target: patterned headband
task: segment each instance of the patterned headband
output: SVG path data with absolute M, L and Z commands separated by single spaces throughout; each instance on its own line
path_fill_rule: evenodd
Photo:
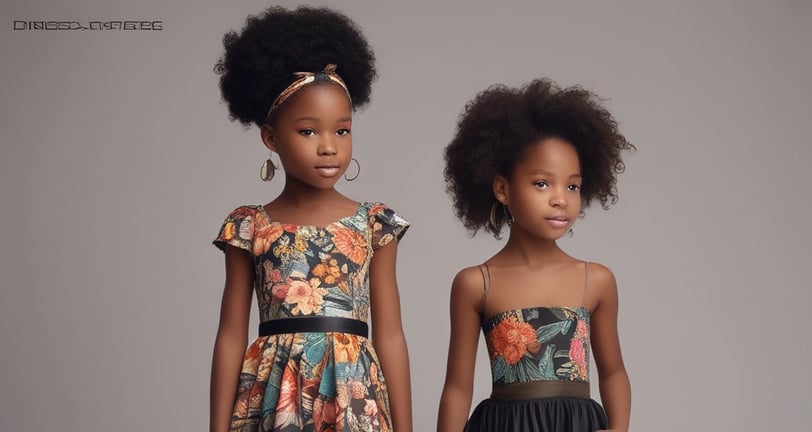
M 266 119 L 270 118 L 271 113 L 295 93 L 305 86 L 316 81 L 316 78 L 320 75 L 341 86 L 347 94 L 348 98 L 351 98 L 347 87 L 345 83 L 335 71 L 337 67 L 335 64 L 329 64 L 320 72 L 294 72 L 297 79 L 283 90 L 274 100 L 266 116 Z

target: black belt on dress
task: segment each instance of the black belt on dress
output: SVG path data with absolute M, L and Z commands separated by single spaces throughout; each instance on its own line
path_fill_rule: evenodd
M 340 317 L 332 317 L 318 316 L 314 317 L 286 318 L 274 319 L 260 323 L 259 328 L 259 336 L 267 336 L 279 334 L 294 333 L 303 333 L 310 332 L 325 333 L 332 332 L 352 334 L 366 338 L 368 338 L 369 328 L 367 323 L 359 320 Z
M 535 399 L 557 397 L 570 397 L 590 399 L 590 386 L 588 382 L 582 382 L 559 380 L 543 380 L 530 382 L 493 385 L 491 399 L 502 400 L 514 400 Z

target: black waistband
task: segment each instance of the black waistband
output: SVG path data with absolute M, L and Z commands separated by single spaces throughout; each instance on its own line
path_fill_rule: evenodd
M 558 380 L 542 380 L 522 383 L 500 384 L 494 384 L 491 396 L 491 399 L 502 400 L 513 400 L 534 399 L 556 397 L 572 397 L 586 399 L 590 399 L 590 386 L 588 382 L 582 382 Z
M 369 331 L 368 324 L 360 320 L 338 317 L 310 317 L 290 318 L 274 319 L 260 323 L 259 328 L 259 336 L 266 336 L 279 334 L 294 333 L 317 332 L 322 333 L 333 332 L 353 334 L 367 338 Z

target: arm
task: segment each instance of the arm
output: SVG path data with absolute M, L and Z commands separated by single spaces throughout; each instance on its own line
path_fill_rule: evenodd
M 210 403 L 210 432 L 223 432 L 229 430 L 232 412 L 236 396 L 242 360 L 246 349 L 249 318 L 254 274 L 251 259 L 247 251 L 228 245 L 225 250 L 226 279 L 221 306 L 219 326 L 214 347 L 211 376 Z
M 600 265 L 590 265 L 590 284 L 599 296 L 598 303 L 591 316 L 591 329 L 593 353 L 598 371 L 601 399 L 609 420 L 609 430 L 618 431 L 628 431 L 629 423 L 631 403 L 631 392 L 629 379 L 623 362 L 617 328 L 618 304 L 618 295 L 615 279 L 610 270 Z
M 445 382 L 440 402 L 437 432 L 457 432 L 462 431 L 469 415 L 472 397 L 475 365 L 480 326 L 480 307 L 483 296 L 483 278 L 478 268 L 470 267 L 459 272 L 452 283 L 450 305 L 451 329 Z
M 410 372 L 407 346 L 402 327 L 400 304 L 396 275 L 397 241 L 392 242 L 376 250 L 370 265 L 370 293 L 371 313 L 373 326 L 372 341 L 379 358 L 387 387 L 393 422 L 393 430 L 400 432 L 412 432 L 412 417 Z

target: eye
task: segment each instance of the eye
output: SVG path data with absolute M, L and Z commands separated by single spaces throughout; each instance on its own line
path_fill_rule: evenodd
M 538 181 L 533 183 L 537 188 L 539 188 L 543 189 L 549 187 L 549 186 L 546 181 Z
M 574 184 L 572 184 L 568 186 L 568 190 L 571 191 L 580 191 L 581 188 L 580 185 Z
M 311 129 L 302 129 L 304 130 L 300 130 L 299 133 L 304 136 L 311 136 L 315 135 L 315 131 Z
M 347 128 L 344 128 L 340 129 L 335 133 L 339 136 L 343 136 L 351 134 L 351 130 Z

